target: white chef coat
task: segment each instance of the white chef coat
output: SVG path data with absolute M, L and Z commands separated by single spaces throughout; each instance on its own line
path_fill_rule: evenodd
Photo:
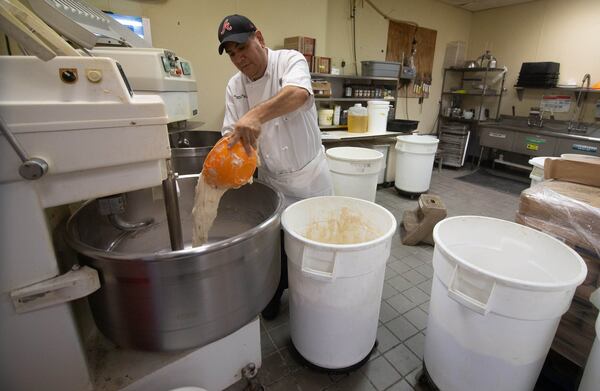
M 303 88 L 311 95 L 303 106 L 292 112 L 264 123 L 258 140 L 260 161 L 259 178 L 268 183 L 284 194 L 286 206 L 298 200 L 315 196 L 333 194 L 331 178 L 321 144 L 320 130 L 317 123 L 317 116 L 308 65 L 303 55 L 295 50 L 268 50 L 268 61 L 265 73 L 260 79 L 253 81 L 240 72 L 233 76 L 229 81 L 226 92 L 226 106 L 222 134 L 230 133 L 238 119 L 255 106 L 273 97 L 285 86 L 295 86 Z

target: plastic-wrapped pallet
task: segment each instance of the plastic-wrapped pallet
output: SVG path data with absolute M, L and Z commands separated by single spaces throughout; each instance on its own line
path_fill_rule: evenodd
M 594 325 L 599 312 L 589 301 L 590 294 L 600 286 L 600 188 L 574 183 L 559 181 L 546 181 L 522 192 L 516 222 L 542 231 L 563 241 L 580 254 L 587 264 L 588 272 L 586 279 L 577 289 L 570 308 L 562 318 L 552 346 L 555 351 L 582 367 L 584 366 L 595 338 Z

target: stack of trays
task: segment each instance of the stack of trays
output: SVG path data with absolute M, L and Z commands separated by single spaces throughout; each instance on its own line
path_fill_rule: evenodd
M 443 151 L 443 164 L 448 166 L 457 167 L 463 167 L 466 155 L 466 151 L 468 144 L 470 133 L 468 125 L 460 123 L 451 122 L 441 126 L 440 133 L 440 147 Z
M 560 64 L 553 62 L 534 62 L 530 63 L 522 63 L 521 68 L 516 86 L 521 87 L 550 88 L 556 87 L 558 81 Z

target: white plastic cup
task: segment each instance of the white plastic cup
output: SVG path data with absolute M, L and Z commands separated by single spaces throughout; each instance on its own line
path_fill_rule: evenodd
M 372 100 L 374 101 L 368 101 L 367 109 L 368 113 L 368 132 L 383 133 L 387 130 L 388 114 L 390 107 L 388 101 Z

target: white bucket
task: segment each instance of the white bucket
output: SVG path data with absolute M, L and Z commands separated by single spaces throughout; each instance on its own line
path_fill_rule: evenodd
M 406 135 L 404 136 L 398 136 L 395 148 L 396 150 L 396 160 L 395 187 L 402 191 L 412 193 L 423 193 L 428 191 L 430 183 L 435 155 L 439 140 L 433 136 L 419 135 Z
M 318 113 L 318 121 L 320 126 L 331 126 L 333 123 L 334 110 L 332 109 L 320 109 Z
M 600 315 L 596 321 L 595 326 L 596 336 L 589 356 L 586 365 L 579 387 L 579 391 L 597 391 L 600 384 Z M 600 289 L 598 289 L 592 293 L 590 300 L 596 307 L 600 309 Z
M 326 155 L 332 178 L 334 194 L 338 196 L 345 196 L 358 198 L 373 202 L 375 201 L 377 186 L 377 179 L 383 163 L 383 154 L 375 150 L 367 148 L 351 147 L 335 147 L 327 150 Z
M 587 272 L 586 264 L 574 250 L 548 235 L 530 228 L 511 222 L 479 216 L 460 216 L 443 220 L 435 226 L 433 233 L 435 244 L 433 259 L 434 272 L 424 353 L 424 362 L 431 377 L 438 388 L 446 391 L 493 390 L 529 391 L 533 389 L 556 331 L 560 318 L 569 308 L 576 286 L 583 282 Z
M 385 181 L 386 167 L 390 145 L 386 144 L 375 144 L 371 147 L 382 154 L 383 156 L 382 162 L 382 166 L 379 172 L 377 179 L 377 184 L 383 184 Z
M 386 262 L 390 254 L 391 240 L 396 228 L 396 220 L 390 212 L 375 203 L 348 197 L 329 196 L 310 198 L 293 204 L 284 211 L 281 218 L 284 234 L 285 249 L 288 259 L 288 270 L 290 305 L 290 328 L 292 342 L 299 353 L 308 361 L 323 368 L 335 369 L 346 368 L 362 361 L 372 349 L 376 338 Z M 348 231 L 357 232 L 360 239 L 353 244 L 329 244 L 319 240 L 311 240 L 306 237 L 307 229 L 316 223 L 324 236 L 330 234 L 333 226 L 346 226 Z M 372 235 L 373 230 L 378 232 Z
M 374 100 L 372 101 L 368 101 L 367 107 L 368 115 L 368 132 L 383 133 L 387 130 L 388 114 L 390 108 L 388 101 L 382 101 Z
M 544 180 L 544 162 L 549 157 L 536 157 L 529 160 L 529 164 L 533 166 L 532 171 L 529 176 L 531 180 L 531 187 L 532 187 L 540 183 Z

